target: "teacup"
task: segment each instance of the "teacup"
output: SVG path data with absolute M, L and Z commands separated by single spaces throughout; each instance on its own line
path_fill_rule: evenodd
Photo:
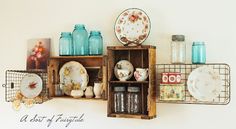
M 119 79 L 121 81 L 126 81 L 129 77 L 130 71 L 126 69 L 117 69 L 118 80 Z
M 147 79 L 148 75 L 148 68 L 136 68 L 136 71 L 134 72 L 134 76 L 137 81 L 145 81 Z

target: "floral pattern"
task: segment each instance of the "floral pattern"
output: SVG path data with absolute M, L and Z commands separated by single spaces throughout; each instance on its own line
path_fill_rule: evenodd
M 143 11 L 139 9 L 135 8 L 130 8 L 132 9 L 128 9 L 121 13 L 117 19 L 115 26 L 115 33 L 118 39 L 122 44 L 130 46 L 139 45 L 145 41 L 149 34 L 150 30 L 150 21 L 146 13 Z
M 160 88 L 160 100 L 184 100 L 185 98 L 185 86 L 180 84 L 171 84 L 167 85 L 161 85 Z
M 79 62 L 71 61 L 63 65 L 59 72 L 60 76 L 60 86 L 63 92 L 67 95 L 71 95 L 71 91 L 74 90 L 85 90 L 87 86 L 88 82 L 88 75 L 86 70 Z

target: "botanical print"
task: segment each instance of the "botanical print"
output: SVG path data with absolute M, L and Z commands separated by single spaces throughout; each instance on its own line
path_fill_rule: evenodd
M 40 70 L 46 70 L 47 68 L 47 63 L 50 56 L 50 39 L 46 38 L 42 38 L 44 39 L 31 39 L 28 41 L 27 52 L 27 70 L 31 70 L 35 69 Z

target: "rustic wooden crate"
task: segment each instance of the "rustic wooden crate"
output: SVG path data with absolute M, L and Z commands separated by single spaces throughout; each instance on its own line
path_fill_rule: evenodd
M 156 117 L 156 78 L 155 80 L 156 72 L 155 66 L 156 62 L 156 47 L 154 46 L 147 45 L 145 46 L 132 47 L 116 46 L 109 46 L 107 47 L 108 53 L 108 103 L 108 117 L 115 117 L 132 118 L 147 119 L 151 119 Z M 114 97 L 113 87 L 118 86 L 121 85 L 128 87 L 129 86 L 136 86 L 140 87 L 141 103 L 140 108 L 141 106 L 141 113 L 139 114 L 128 114 L 124 113 L 122 114 L 114 113 L 114 106 L 113 95 Z M 149 68 L 149 76 L 147 80 L 148 81 L 137 82 L 134 77 L 127 81 L 120 81 L 115 77 L 114 72 L 114 68 L 116 63 L 121 60 L 127 60 L 131 62 L 135 68 L 139 67 L 144 68 Z
M 52 97 L 70 97 L 68 96 L 56 96 L 55 93 L 55 86 L 59 84 L 60 84 L 60 80 L 59 73 L 60 68 L 66 63 L 70 61 L 76 61 L 80 63 L 84 66 L 88 73 L 89 77 L 89 81 L 88 85 L 93 87 L 95 79 L 98 77 L 103 83 L 102 95 L 102 99 L 107 99 L 107 56 L 59 56 L 57 57 L 52 57 L 49 59 L 48 68 L 48 81 L 49 95 Z M 85 98 L 80 98 L 83 99 L 87 99 Z M 98 75 L 99 73 L 99 77 Z

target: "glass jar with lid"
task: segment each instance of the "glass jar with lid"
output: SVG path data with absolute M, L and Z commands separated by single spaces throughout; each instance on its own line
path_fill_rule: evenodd
M 121 86 L 116 86 L 118 87 L 114 87 L 114 112 L 117 113 L 125 113 L 125 89 L 126 91 L 125 87 Z
M 140 88 L 138 87 L 128 87 L 127 92 L 128 90 L 127 97 L 127 113 L 132 114 L 137 114 L 141 112 L 140 107 Z
M 202 64 L 206 63 L 206 50 L 205 43 L 203 42 L 193 42 L 192 47 L 192 63 L 195 64 Z
M 184 64 L 186 59 L 186 49 L 185 36 L 183 35 L 172 35 L 171 50 L 171 63 L 178 64 Z

